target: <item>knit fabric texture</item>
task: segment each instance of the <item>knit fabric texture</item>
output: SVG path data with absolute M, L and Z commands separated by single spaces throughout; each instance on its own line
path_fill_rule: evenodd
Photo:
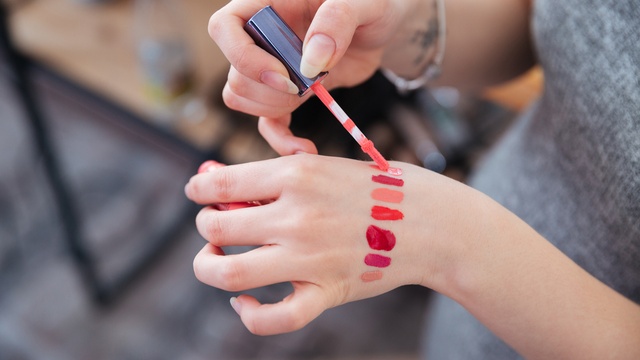
M 487 156 L 470 181 L 470 185 L 487 194 L 517 215 L 589 273 L 636 303 L 640 303 L 640 9 L 636 0 L 535 0 L 532 22 L 532 32 L 539 62 L 545 73 L 544 91 L 540 99 L 521 117 Z M 451 299 L 438 295 L 431 304 L 427 316 L 423 352 L 428 360 L 449 359 L 511 359 L 521 357 Z

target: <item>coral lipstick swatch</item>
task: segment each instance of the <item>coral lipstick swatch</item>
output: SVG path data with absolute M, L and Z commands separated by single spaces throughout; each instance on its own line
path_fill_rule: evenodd
M 400 191 L 383 188 L 377 188 L 372 191 L 371 197 L 375 200 L 392 203 L 401 203 L 404 198 L 404 194 Z
M 372 181 L 383 186 L 374 189 L 371 193 L 371 198 L 376 201 L 384 203 L 395 204 L 396 206 L 402 202 L 404 198 L 404 193 L 397 189 L 404 186 L 404 181 L 398 177 L 402 175 L 402 169 L 390 168 L 387 172 L 390 176 L 380 174 L 372 176 Z M 376 251 L 392 252 L 396 244 L 396 236 L 392 231 L 376 225 L 371 225 L 367 228 L 366 237 L 370 249 Z M 379 280 L 383 278 L 383 273 L 381 269 L 389 267 L 392 261 L 391 257 L 377 253 L 370 253 L 365 256 L 364 261 L 365 265 L 378 269 L 364 272 L 360 277 L 363 282 L 370 282 Z M 371 217 L 377 221 L 398 221 L 403 219 L 404 215 L 401 210 L 379 205 L 374 205 L 371 209 Z

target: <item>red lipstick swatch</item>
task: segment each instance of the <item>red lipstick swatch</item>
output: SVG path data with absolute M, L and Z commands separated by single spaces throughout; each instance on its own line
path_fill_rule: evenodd
M 401 211 L 380 206 L 373 206 L 371 210 L 371 215 L 374 219 L 379 220 L 400 220 L 405 217 Z
M 388 185 L 401 187 L 404 185 L 404 181 L 402 179 L 394 178 L 384 175 L 374 175 L 371 180 L 377 183 Z
M 370 225 L 367 230 L 366 235 L 367 240 L 370 248 L 374 250 L 378 250 L 391 251 L 394 247 L 396 243 L 396 239 L 395 235 L 391 231 L 380 228 L 374 225 Z
M 391 258 L 385 256 L 374 254 L 368 254 L 365 258 L 365 264 L 376 267 L 381 268 L 388 267 L 391 263 Z

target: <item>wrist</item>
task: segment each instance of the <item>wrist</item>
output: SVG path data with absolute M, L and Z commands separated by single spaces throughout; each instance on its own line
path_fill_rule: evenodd
M 437 0 L 413 0 L 402 2 L 403 7 L 400 12 L 400 26 L 384 51 L 381 67 L 403 79 L 411 80 L 421 78 L 430 64 L 438 54 L 438 43 L 440 27 L 438 12 Z
M 431 216 L 435 218 L 430 229 L 423 229 L 424 234 L 421 240 L 423 249 L 422 253 L 429 252 L 429 267 L 422 266 L 422 286 L 432 289 L 462 303 L 482 288 L 482 284 L 490 270 L 493 259 L 501 249 L 496 248 L 507 229 L 508 221 L 504 215 L 509 213 L 487 196 L 476 190 L 452 180 L 447 188 L 440 187 L 438 197 L 434 199 L 433 193 L 430 196 L 436 205 L 437 211 L 433 211 Z M 422 258 L 422 264 L 426 263 Z

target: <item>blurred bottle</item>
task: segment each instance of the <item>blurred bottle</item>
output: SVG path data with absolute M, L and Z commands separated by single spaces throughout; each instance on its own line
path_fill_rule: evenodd
M 198 108 L 202 106 L 201 102 L 194 97 L 194 79 L 191 59 L 185 36 L 185 22 L 181 0 L 135 0 L 135 31 L 138 56 L 145 84 L 145 92 L 154 103 L 156 112 L 155 117 L 161 124 L 170 125 L 187 117 L 192 119 L 199 117 Z

